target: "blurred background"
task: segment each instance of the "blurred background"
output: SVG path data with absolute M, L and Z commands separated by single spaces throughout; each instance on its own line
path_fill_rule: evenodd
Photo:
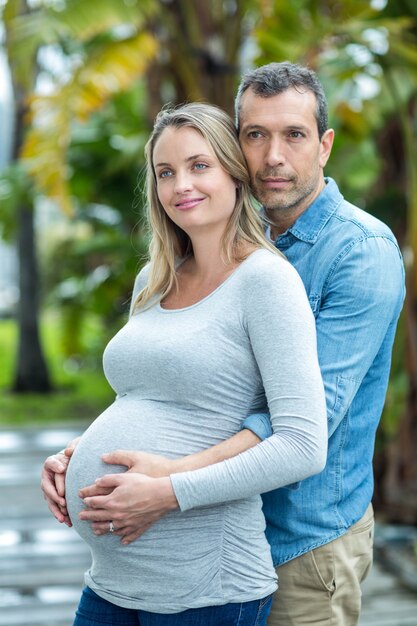
M 0 429 L 9 434 L 18 427 L 44 428 L 89 423 L 114 397 L 101 371 L 101 354 L 108 340 L 124 323 L 134 278 L 146 254 L 147 236 L 143 221 L 143 149 L 155 115 L 164 104 L 196 100 L 213 102 L 233 113 L 234 94 L 242 71 L 266 62 L 287 60 L 308 65 L 318 73 L 328 97 L 330 123 L 337 135 L 326 174 L 335 178 L 347 199 L 390 224 L 399 241 L 407 267 L 407 299 L 398 328 L 386 405 L 378 433 L 375 460 L 376 489 L 374 503 L 379 521 L 417 527 L 417 2 L 409 0 L 153 0 L 0 0 Z

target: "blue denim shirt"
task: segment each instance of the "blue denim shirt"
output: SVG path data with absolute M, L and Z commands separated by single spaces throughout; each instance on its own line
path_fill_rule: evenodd
M 271 546 L 274 563 L 278 565 L 333 540 L 344 533 L 363 516 L 373 494 L 373 479 L 372 462 L 376 429 L 382 412 L 388 381 L 394 336 L 405 293 L 403 264 L 396 240 L 387 226 L 372 216 L 345 201 L 334 181 L 326 178 L 326 187 L 314 202 L 275 243 L 298 271 L 304 283 L 316 321 L 319 360 L 325 387 L 328 417 L 329 441 L 327 465 L 322 472 L 299 483 L 263 495 L 264 511 L 267 522 L 267 536 Z M 267 415 L 252 415 L 243 424 L 263 439 L 272 433 Z

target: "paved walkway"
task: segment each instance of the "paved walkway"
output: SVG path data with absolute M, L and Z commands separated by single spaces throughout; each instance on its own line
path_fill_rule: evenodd
M 46 456 L 64 447 L 76 434 L 75 429 L 61 429 L 54 430 L 0 431 L 0 544 L 0 626 L 71 626 L 75 608 L 79 597 L 83 579 L 83 572 L 88 566 L 90 561 L 89 552 L 73 530 L 61 525 L 50 515 L 40 490 L 40 468 Z
M 51 430 L 0 430 L 0 626 L 71 626 L 75 609 L 82 587 L 83 573 L 90 563 L 89 552 L 73 530 L 58 524 L 49 513 L 39 488 L 40 468 L 45 457 L 64 447 L 67 442 L 78 434 L 77 428 L 63 428 Z M 360 626 L 417 626 L 417 595 L 403 589 L 394 576 L 386 572 L 376 563 L 363 589 L 364 594 L 363 611 Z

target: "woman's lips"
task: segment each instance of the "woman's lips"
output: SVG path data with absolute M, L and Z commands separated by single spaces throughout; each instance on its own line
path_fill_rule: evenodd
M 181 200 L 181 201 L 175 204 L 175 208 L 179 210 L 186 210 L 190 209 L 194 207 L 204 200 L 206 198 L 189 198 L 187 199 Z

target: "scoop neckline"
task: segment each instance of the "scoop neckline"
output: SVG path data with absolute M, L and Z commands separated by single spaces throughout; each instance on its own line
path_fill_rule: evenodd
M 192 309 L 204 303 L 216 294 L 228 283 L 233 279 L 233 278 L 248 261 L 259 252 L 268 251 L 264 248 L 258 248 L 249 254 L 236 268 L 232 273 L 211 292 L 205 297 L 190 305 L 186 307 L 171 309 L 167 309 L 163 307 L 159 301 L 156 305 L 157 309 L 162 313 L 167 314 L 173 313 L 184 312 Z M 179 267 L 185 259 L 179 263 L 177 267 Z

